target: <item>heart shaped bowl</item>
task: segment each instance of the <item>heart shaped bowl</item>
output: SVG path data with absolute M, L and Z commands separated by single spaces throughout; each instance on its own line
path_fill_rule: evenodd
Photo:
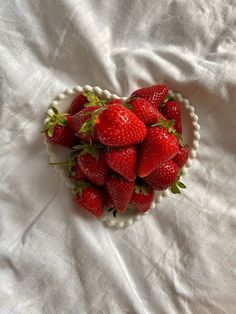
M 200 127 L 198 123 L 198 117 L 195 113 L 194 107 L 190 104 L 188 99 L 182 97 L 182 95 L 169 90 L 168 95 L 181 103 L 183 131 L 184 142 L 189 145 L 189 157 L 185 165 L 182 169 L 182 176 L 186 174 L 189 167 L 191 167 L 193 159 L 196 158 L 196 153 L 198 149 L 199 145 L 200 134 L 199 133 Z M 128 98 L 124 97 L 120 97 L 115 94 L 111 94 L 108 90 L 103 90 L 97 86 L 93 87 L 88 85 L 83 86 L 85 87 L 77 86 L 72 89 L 68 89 L 64 92 L 59 94 L 52 102 L 49 106 L 48 113 L 52 116 L 53 112 L 51 108 L 53 106 L 57 107 L 60 112 L 67 112 L 68 109 L 74 97 L 81 92 L 91 91 L 103 98 L 112 99 L 120 99 L 124 101 Z M 140 220 L 141 216 L 148 214 L 149 211 L 143 214 L 138 213 L 131 205 L 128 210 L 123 214 L 118 213 L 115 219 L 112 213 L 107 211 L 100 220 L 109 226 L 113 226 L 118 228 L 122 228 L 131 225 L 136 221 Z M 47 153 L 49 156 L 50 162 L 61 162 L 67 160 L 70 153 L 69 149 L 60 145 L 54 145 L 48 142 L 45 137 L 44 141 Z M 68 187 L 73 191 L 74 184 L 73 180 L 68 177 L 64 168 L 59 166 L 54 166 L 56 171 Z M 161 202 L 163 198 L 168 196 L 170 192 L 170 188 L 160 192 L 155 192 L 155 197 L 150 209 L 153 210 L 156 206 L 156 204 Z M 48 119 L 45 119 L 45 123 L 49 120 Z

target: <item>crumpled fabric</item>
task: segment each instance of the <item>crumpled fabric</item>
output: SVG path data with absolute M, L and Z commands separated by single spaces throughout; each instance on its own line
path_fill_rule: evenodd
M 236 312 L 235 248 L 236 204 L 236 142 L 235 138 L 236 120 L 236 4 L 234 0 L 216 1 L 184 1 L 171 0 L 129 1 L 24 0 L 20 1 L 0 1 L 0 181 L 0 314 L 118 313 L 219 314 Z M 197 158 L 184 179 L 187 189 L 181 196 L 175 195 L 168 197 L 140 221 L 125 229 L 119 230 L 109 228 L 84 212 L 75 213 L 76 204 L 73 196 L 50 165 L 40 132 L 48 105 L 59 92 L 77 85 L 97 85 L 114 93 L 127 96 L 135 89 L 157 83 L 167 83 L 171 89 L 179 92 L 195 106 L 201 128 L 201 139 Z

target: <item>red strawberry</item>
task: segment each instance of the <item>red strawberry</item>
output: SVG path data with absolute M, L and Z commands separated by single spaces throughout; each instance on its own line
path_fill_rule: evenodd
M 179 146 L 179 150 L 175 157 L 174 156 L 173 161 L 177 164 L 179 168 L 182 168 L 186 162 L 188 158 L 189 153 L 188 150 L 188 146 L 182 147 L 183 146 Z
M 174 157 L 177 153 L 179 149 L 179 142 L 176 136 L 174 135 L 164 127 L 154 126 L 149 128 L 146 138 L 140 146 L 140 152 L 138 170 L 138 175 L 141 177 L 145 177 L 149 175 L 152 171 L 159 167 L 165 162 Z
M 131 94 L 131 98 L 136 97 L 138 97 L 143 98 L 147 100 L 157 109 L 159 108 L 160 104 L 162 104 L 168 92 L 168 87 L 165 85 L 154 85 L 154 86 L 142 88 L 135 91 Z
M 123 103 L 121 99 L 113 99 L 109 101 L 108 100 L 107 106 L 115 104 L 123 105 Z
M 108 192 L 107 191 L 106 189 L 104 192 L 104 206 L 106 206 L 108 208 L 113 208 L 115 207 L 113 202 Z
M 69 114 L 73 115 L 82 110 L 83 108 L 84 110 L 84 105 L 87 105 L 92 106 L 101 104 L 102 102 L 99 97 L 92 92 L 88 91 L 86 92 L 84 92 L 76 96 L 73 100 L 68 111 Z
M 114 146 L 124 146 L 131 145 L 142 142 L 146 135 L 147 129 L 143 122 L 136 117 L 131 111 L 122 105 L 116 104 L 112 104 L 106 109 L 99 114 L 95 122 L 95 129 L 98 135 L 99 140 L 105 145 Z
M 77 181 L 83 180 L 87 178 L 86 176 L 82 171 L 78 164 L 77 164 L 74 169 L 73 174 L 73 178 Z
M 173 119 L 175 122 L 173 126 L 174 129 L 180 134 L 182 134 L 182 122 L 181 107 L 179 102 L 175 101 L 167 101 L 161 109 L 162 114 L 168 119 L 171 120 Z
M 93 107 L 89 107 L 85 108 L 76 114 L 72 116 L 68 116 L 67 118 L 68 124 L 74 131 L 77 136 L 84 141 L 97 141 L 97 136 L 92 127 L 91 118 L 93 112 L 98 109 L 102 107 L 98 106 L 91 106 Z M 86 123 L 88 124 L 88 129 L 86 124 Z
M 73 132 L 67 124 L 67 119 L 65 115 L 66 114 L 61 113 L 60 114 L 56 107 L 52 107 L 52 109 L 54 113 L 50 118 L 45 127 L 44 132 L 46 136 L 48 141 L 55 144 L 59 144 L 70 148 L 74 146 L 76 142 L 76 138 L 73 133 Z
M 105 152 L 102 150 L 97 148 L 96 145 L 91 146 L 88 144 L 83 144 L 85 145 L 80 145 L 73 147 L 77 149 L 82 149 L 82 152 L 78 154 L 78 164 L 80 168 L 82 171 L 91 182 L 97 185 L 101 186 L 105 184 L 105 181 L 109 171 L 109 167 L 106 163 L 105 156 Z
M 137 151 L 135 147 L 133 146 L 126 146 L 128 147 L 111 148 L 106 154 L 106 161 L 108 165 L 111 169 L 119 174 L 129 181 L 134 181 L 136 176 L 137 170 Z
M 77 185 L 75 190 L 78 192 L 76 196 L 78 205 L 85 210 L 90 212 L 97 217 L 101 217 L 103 215 L 104 209 L 103 211 L 104 201 L 104 197 L 102 191 L 97 187 L 92 186 L 88 183 L 84 181 L 80 181 Z
M 146 177 L 144 178 L 145 182 L 149 185 L 154 189 L 159 190 L 164 190 L 170 186 L 175 182 L 177 178 L 179 173 L 179 168 L 171 159 L 163 164 L 158 168 L 152 172 Z
M 164 116 L 148 101 L 146 99 L 137 97 L 132 99 L 132 98 L 126 102 L 126 106 L 146 125 L 154 124 L 154 123 L 158 122 L 159 118 L 165 120 Z
M 106 182 L 106 188 L 109 195 L 115 207 L 118 211 L 124 213 L 127 208 L 132 196 L 134 187 L 134 182 L 130 182 L 121 177 L 109 176 L 108 175 Z
M 76 95 L 72 102 L 68 110 L 68 113 L 72 115 L 73 115 L 82 110 L 83 108 L 84 110 L 84 105 L 87 101 L 87 98 L 83 93 Z
M 154 198 L 154 191 L 152 188 L 145 186 L 135 186 L 135 189 L 132 197 L 131 202 L 139 212 L 143 213 L 149 210 L 151 206 L 151 204 Z

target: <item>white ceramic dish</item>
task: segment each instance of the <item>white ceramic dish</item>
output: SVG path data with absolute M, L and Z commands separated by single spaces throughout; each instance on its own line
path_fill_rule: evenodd
M 189 168 L 192 164 L 192 160 L 196 157 L 196 153 L 199 146 L 200 133 L 199 135 L 200 127 L 198 123 L 198 117 L 194 112 L 194 107 L 190 105 L 189 100 L 182 97 L 179 93 L 175 93 L 170 90 L 169 95 L 180 102 L 182 105 L 183 134 L 184 142 L 189 145 L 189 157 L 182 171 L 182 176 L 186 174 Z M 71 102 L 75 95 L 84 91 L 92 91 L 99 96 L 104 98 L 115 99 L 121 98 L 123 101 L 127 99 L 126 97 L 120 97 L 98 87 L 92 87 L 88 85 L 83 87 L 77 86 L 72 89 L 67 89 L 64 93 L 60 93 L 49 106 L 48 113 L 52 115 L 53 113 L 52 109 L 49 109 L 53 106 L 57 107 L 62 112 L 66 112 Z M 149 212 L 142 214 L 137 213 L 132 207 L 124 214 L 117 214 L 117 218 L 114 218 L 112 213 L 108 212 L 105 213 L 101 220 L 109 226 L 113 226 L 118 228 L 122 228 L 130 225 L 141 218 L 141 217 Z M 70 150 L 60 145 L 53 145 L 47 142 L 45 137 L 44 143 L 51 162 L 65 161 L 69 154 Z M 55 166 L 55 169 L 67 186 L 71 189 L 73 189 L 73 181 L 66 176 L 65 168 L 59 166 Z M 155 208 L 156 204 L 161 202 L 163 198 L 169 195 L 170 192 L 169 189 L 161 192 L 156 192 L 154 200 L 151 207 L 151 210 Z M 45 119 L 45 123 L 49 120 L 48 119 Z M 91 215 L 91 219 L 94 219 Z

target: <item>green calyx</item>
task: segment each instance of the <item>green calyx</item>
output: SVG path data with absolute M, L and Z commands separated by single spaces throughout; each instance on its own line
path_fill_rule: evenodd
M 85 121 L 81 127 L 80 130 L 80 132 L 85 134 L 88 135 L 92 133 L 93 133 L 96 122 L 98 116 L 102 111 L 106 109 L 106 107 L 102 107 L 97 109 L 92 112 L 85 112 L 84 115 L 87 116 L 91 115 L 91 118 Z
M 94 106 L 101 105 L 101 106 L 107 102 L 109 100 L 104 99 L 100 99 L 96 94 L 90 91 L 86 91 L 88 92 L 84 92 L 83 94 L 87 99 L 89 101 L 84 104 L 84 107 L 90 107 Z
M 133 107 L 130 103 L 131 100 L 135 100 L 137 97 L 133 98 L 128 98 L 123 104 L 124 106 L 130 110 L 133 110 Z
M 94 159 L 98 160 L 99 156 L 99 151 L 98 149 L 103 147 L 102 145 L 96 144 L 91 145 L 90 143 L 84 143 L 77 145 L 73 147 L 73 151 L 72 154 L 75 155 L 83 155 L 89 153 Z
M 135 193 L 140 194 L 138 193 L 143 193 L 145 196 L 149 194 L 147 185 L 140 185 L 142 186 L 138 185 L 135 185 L 134 190 Z
M 56 125 L 64 126 L 68 125 L 67 124 L 66 114 L 62 113 L 59 113 L 58 109 L 55 107 L 51 107 L 51 110 L 52 108 L 54 114 L 52 115 L 46 114 L 50 119 L 46 124 L 44 130 L 41 132 L 47 132 L 48 136 L 51 137 L 52 137 L 54 133 L 54 129 Z
M 176 182 L 171 186 L 171 192 L 175 194 L 181 194 L 181 190 L 179 189 L 186 189 L 186 188 L 185 184 L 180 181 L 179 182 L 179 177 Z
M 83 180 L 81 180 L 79 181 L 75 184 L 75 186 L 73 190 L 75 193 L 80 195 L 81 198 L 83 194 L 83 193 L 86 187 L 87 189 L 87 187 L 91 185 L 87 182 Z
M 152 125 L 153 126 L 163 127 L 167 129 L 167 131 L 175 136 L 178 140 L 180 145 L 183 147 L 185 146 L 182 135 L 177 132 L 173 127 L 173 126 L 175 122 L 175 121 L 176 120 L 172 119 L 168 121 L 166 121 L 162 119 L 161 118 L 158 122 Z

